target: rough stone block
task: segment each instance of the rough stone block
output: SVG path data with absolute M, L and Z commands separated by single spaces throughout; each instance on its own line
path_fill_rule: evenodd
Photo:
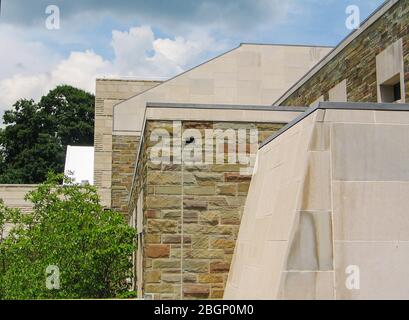
M 198 277 L 198 282 L 201 283 L 223 283 L 224 279 L 222 275 L 218 274 L 199 274 Z
M 150 271 L 146 271 L 144 276 L 146 283 L 159 283 L 161 279 L 161 272 L 158 270 L 154 270 Z
M 183 271 L 191 272 L 196 273 L 201 273 L 208 272 L 209 270 L 209 261 L 205 259 L 185 259 L 183 262 Z
M 213 273 L 219 273 L 228 272 L 230 268 L 230 264 L 226 262 L 220 261 L 210 262 L 210 272 Z
M 147 232 L 150 233 L 176 233 L 177 231 L 177 221 L 172 220 L 152 219 L 153 220 L 148 220 L 147 225 Z
M 185 297 L 191 297 L 204 299 L 209 297 L 210 291 L 210 289 L 208 285 L 190 284 L 183 286 L 183 293 Z
M 145 253 L 146 257 L 153 258 L 164 258 L 169 257 L 170 251 L 170 245 L 160 245 L 154 244 L 152 245 L 146 245 L 145 248 Z

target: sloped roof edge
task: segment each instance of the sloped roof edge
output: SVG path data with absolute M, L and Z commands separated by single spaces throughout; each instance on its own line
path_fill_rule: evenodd
M 122 104 L 142 94 L 159 87 L 183 75 L 204 65 L 219 58 L 232 52 L 238 49 L 243 46 L 250 45 L 265 46 L 269 46 L 292 47 L 308 47 L 327 48 L 331 48 L 333 47 L 314 45 L 307 45 L 285 44 L 279 44 L 257 43 L 247 43 L 243 42 L 237 46 L 212 58 L 209 59 L 191 68 L 168 79 L 163 81 L 156 86 L 148 89 L 142 92 L 136 94 L 114 105 L 113 108 Z

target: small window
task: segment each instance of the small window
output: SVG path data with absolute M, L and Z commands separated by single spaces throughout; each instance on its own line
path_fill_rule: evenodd
M 394 85 L 394 101 L 400 101 L 401 99 L 401 86 L 400 82 Z
M 401 88 L 400 75 L 396 75 L 396 76 L 387 81 L 380 85 L 381 102 L 391 103 L 400 102 L 401 102 L 402 95 Z

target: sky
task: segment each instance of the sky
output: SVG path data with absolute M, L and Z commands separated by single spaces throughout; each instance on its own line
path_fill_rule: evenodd
M 95 79 L 102 77 L 117 77 L 135 79 L 153 79 L 164 80 L 207 60 L 244 42 L 259 43 L 318 45 L 335 46 L 352 31 L 346 27 L 346 8 L 351 5 L 358 6 L 361 22 L 385 0 L 114 0 L 1 0 L 0 27 L 0 116 L 20 98 L 37 99 L 59 84 L 69 84 L 94 93 Z

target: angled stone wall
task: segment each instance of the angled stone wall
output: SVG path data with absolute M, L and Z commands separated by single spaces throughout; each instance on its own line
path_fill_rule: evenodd
M 347 104 L 342 107 L 328 104 L 317 110 L 274 139 L 259 150 L 255 173 L 252 178 L 225 293 L 224 299 L 409 299 L 408 247 L 409 233 L 409 199 L 406 195 L 409 187 L 409 172 L 406 165 L 409 160 L 409 110 L 409 105 Z

